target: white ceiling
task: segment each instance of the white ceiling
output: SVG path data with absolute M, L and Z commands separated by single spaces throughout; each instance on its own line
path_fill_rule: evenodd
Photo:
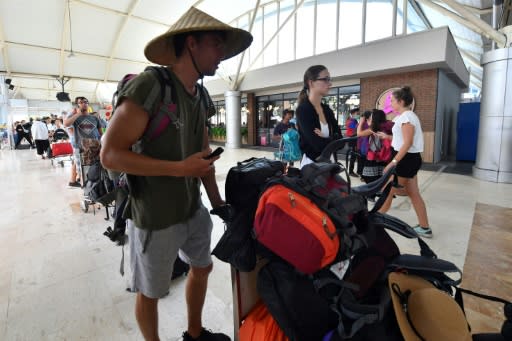
M 226 22 L 254 7 L 255 2 L 250 0 L 237 0 L 233 1 L 213 0 L 208 1 L 178 0 L 69 0 L 73 57 L 68 57 L 71 51 L 70 26 L 68 11 L 68 0 L 0 0 L 0 73 L 11 79 L 15 88 L 10 97 L 44 100 L 55 100 L 57 92 L 61 92 L 61 85 L 56 79 L 71 79 L 65 85 L 65 91 L 70 93 L 71 98 L 84 95 L 93 101 L 108 101 L 109 99 L 96 98 L 100 86 L 114 86 L 125 74 L 141 72 L 149 63 L 143 55 L 144 45 L 151 39 L 164 32 L 192 5 Z
M 9 97 L 42 100 L 55 100 L 57 92 L 63 91 L 57 79 L 70 80 L 65 85 L 65 91 L 70 93 L 70 97 L 84 96 L 95 102 L 101 101 L 106 102 L 111 98 L 99 98 L 102 88 L 113 89 L 118 80 L 128 73 L 141 72 L 149 64 L 143 54 L 144 45 L 151 39 L 167 30 L 190 6 L 194 6 L 223 21 L 228 23 L 243 13 L 254 9 L 257 0 L 81 0 L 0 0 L 0 74 L 11 79 L 15 87 Z M 477 60 L 483 51 L 483 43 L 480 35 L 471 34 L 450 26 L 458 44 L 466 44 L 465 49 Z M 492 7 L 492 0 L 458 0 L 457 2 L 475 9 L 487 9 L 486 16 L 490 20 L 488 9 Z M 430 20 L 433 26 L 444 25 L 436 20 Z M 260 5 L 270 2 L 261 0 Z M 68 57 L 72 49 L 74 56 Z

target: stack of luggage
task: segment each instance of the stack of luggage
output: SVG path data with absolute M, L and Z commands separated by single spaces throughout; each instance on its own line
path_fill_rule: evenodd
M 220 259 L 229 263 L 239 271 L 254 271 L 257 257 L 263 257 L 266 263 L 259 271 L 257 277 L 257 290 L 265 309 L 258 305 L 247 315 L 240 328 L 241 341 L 288 340 L 292 341 L 389 340 L 481 340 L 512 340 L 512 303 L 500 298 L 478 294 L 459 287 L 462 277 L 461 271 L 451 262 L 440 259 L 409 225 L 397 218 L 378 212 L 391 188 L 397 184 L 393 169 L 374 182 L 357 187 L 350 186 L 346 169 L 340 164 L 330 162 L 331 155 L 344 146 L 344 139 L 329 144 L 317 163 L 304 166 L 301 170 L 288 169 L 288 173 L 284 174 L 284 164 L 262 158 L 243 161 L 229 171 L 226 181 L 226 200 L 230 207 L 222 216 L 226 224 L 226 231 L 212 253 Z M 504 323 L 500 334 L 473 334 L 465 317 L 462 293 L 496 301 L 504 305 Z M 418 240 L 419 255 L 402 254 L 387 231 L 392 231 L 403 237 Z M 383 194 L 370 210 L 366 198 L 373 196 L 379 191 Z M 276 324 L 281 332 L 274 331 Z

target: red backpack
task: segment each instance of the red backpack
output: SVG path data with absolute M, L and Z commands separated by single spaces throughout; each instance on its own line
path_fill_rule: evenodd
M 338 174 L 342 169 L 338 164 L 320 163 L 314 163 L 302 167 L 300 177 L 285 176 L 270 182 L 260 198 L 254 221 L 254 232 L 256 240 L 268 250 L 285 260 L 302 273 L 311 274 L 334 262 L 338 257 L 345 259 L 352 255 L 358 243 L 354 243 L 351 237 L 357 233 L 351 221 L 353 213 L 366 210 L 366 203 L 361 196 L 348 194 L 348 183 Z

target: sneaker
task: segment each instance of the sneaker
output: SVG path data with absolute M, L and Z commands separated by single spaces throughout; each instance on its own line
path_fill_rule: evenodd
M 70 187 L 81 187 L 81 186 L 80 182 L 76 181 L 74 182 L 69 182 L 68 185 Z
M 186 332 L 183 333 L 183 341 L 231 341 L 230 337 L 224 334 L 220 333 L 214 333 L 204 328 L 203 329 L 201 333 L 197 338 L 193 338 Z
M 431 229 L 430 227 L 424 228 L 418 225 L 417 225 L 413 228 L 417 234 L 422 237 L 428 238 L 432 238 L 433 234 Z
M 359 177 L 359 175 L 353 172 L 350 172 L 349 175 L 353 177 Z

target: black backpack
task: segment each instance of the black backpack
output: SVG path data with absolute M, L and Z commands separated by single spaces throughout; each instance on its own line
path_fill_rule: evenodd
M 126 206 L 131 189 L 129 187 L 129 179 L 130 175 L 123 173 L 114 179 L 116 191 L 114 195 L 115 201 L 115 218 L 113 226 L 108 226 L 106 230 L 103 234 L 118 245 L 123 245 L 126 241 L 125 228 L 126 230 L 126 220 L 123 216 L 124 210 Z M 153 72 L 157 78 L 160 84 L 162 97 L 161 103 L 175 103 L 175 93 L 173 90 L 173 84 L 170 79 L 169 71 L 163 67 L 149 66 L 144 71 Z M 152 140 L 158 137 L 170 122 L 164 118 L 156 115 L 148 124 L 148 127 L 144 133 L 144 139 Z M 137 74 L 126 74 L 118 84 L 117 88 L 113 95 L 112 101 L 113 109 L 112 116 L 115 112 L 115 110 L 119 103 L 118 98 L 119 94 L 129 82 L 137 76 Z
M 255 268 L 256 262 L 256 253 L 255 244 L 252 234 L 252 228 L 259 197 L 262 187 L 269 179 L 280 176 L 284 173 L 284 165 L 281 161 L 271 160 L 264 158 L 251 158 L 238 163 L 230 169 L 226 178 L 225 187 L 226 203 L 230 206 L 230 211 L 224 218 L 226 228 L 224 233 L 212 252 L 220 260 L 227 262 L 240 271 L 251 271 Z M 211 213 L 215 213 L 214 209 Z
M 87 179 L 84 190 L 84 194 L 90 198 L 94 202 L 100 203 L 106 206 L 112 202 L 115 198 L 116 194 L 114 183 L 110 178 L 106 169 L 102 167 L 102 166 L 99 160 L 96 160 L 89 168 L 87 174 Z

